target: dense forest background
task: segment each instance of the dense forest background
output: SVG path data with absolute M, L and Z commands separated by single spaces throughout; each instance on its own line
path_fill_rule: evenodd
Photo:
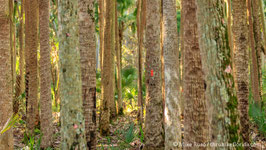
M 189 150 L 206 149 L 266 149 L 266 66 L 265 62 L 266 46 L 265 18 L 266 12 L 266 0 L 108 0 L 0 0 L 0 150 L 23 149 L 35 150 L 40 149 L 86 149 L 90 150 L 101 149 L 122 150 L 127 149 L 164 150 L 185 149 Z

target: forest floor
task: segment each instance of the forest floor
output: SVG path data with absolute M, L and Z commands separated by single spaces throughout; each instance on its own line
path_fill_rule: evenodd
M 137 124 L 137 111 L 133 110 L 132 112 L 124 114 L 123 116 L 119 116 L 112 119 L 110 127 L 110 135 L 103 137 L 101 135 L 97 129 L 97 149 L 102 150 L 141 150 L 144 145 L 143 142 L 144 137 L 142 132 L 140 128 Z M 40 134 L 40 130 L 36 128 L 35 132 L 37 135 L 33 138 L 28 138 L 24 135 L 25 131 L 25 121 L 20 120 L 14 129 L 14 141 L 15 149 L 22 150 L 31 150 L 30 145 L 34 145 L 34 147 L 38 149 L 36 145 L 38 145 Z M 251 136 L 252 140 L 256 143 L 252 150 L 262 150 L 266 149 L 266 137 L 259 136 L 256 126 L 252 125 L 251 130 Z M 53 113 L 54 121 L 54 131 L 52 149 L 60 149 L 60 134 L 59 113 Z

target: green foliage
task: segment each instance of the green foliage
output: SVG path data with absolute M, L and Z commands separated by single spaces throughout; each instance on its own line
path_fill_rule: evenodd
M 18 114 L 13 114 L 3 127 L 0 132 L 0 137 L 2 135 L 7 131 L 13 127 L 14 127 L 15 123 L 17 123 L 20 117 Z
M 26 146 L 27 147 L 31 150 L 41 150 L 41 147 L 40 147 L 42 135 L 41 134 L 39 138 L 37 138 L 34 136 L 28 135 L 25 133 L 24 135 L 23 142 Z
M 261 107 L 255 104 L 256 103 L 251 103 L 249 106 L 249 115 L 251 119 L 256 125 L 257 126 L 259 131 L 261 135 L 266 136 L 266 121 L 265 110 L 260 108 Z

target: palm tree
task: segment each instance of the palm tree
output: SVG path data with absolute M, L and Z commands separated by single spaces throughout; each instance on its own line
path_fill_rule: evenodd
M 85 126 L 83 114 L 82 104 L 82 83 L 80 62 L 79 39 L 79 26 L 78 13 L 74 13 L 78 11 L 78 1 L 74 0 L 59 0 L 59 24 L 60 28 L 59 37 L 59 52 L 60 74 L 60 80 L 61 112 L 60 110 L 61 118 L 61 149 L 86 149 L 85 130 Z
M 184 88 L 184 125 L 185 123 L 184 132 L 184 143 L 204 143 L 208 141 L 208 136 L 207 107 L 206 109 L 207 103 L 205 97 L 204 88 L 204 84 L 205 84 L 204 80 L 200 50 L 198 39 L 198 29 L 196 17 L 196 12 L 197 8 L 196 4 L 196 0 L 183 0 L 182 2 L 183 16 L 184 20 L 183 21 L 183 41 L 184 50 L 183 52 L 184 58 L 183 62 L 184 66 L 183 84 Z M 185 147 L 185 149 L 198 149 L 198 147 Z
M 145 127 L 144 131 L 145 135 L 145 145 L 144 149 L 148 150 L 155 149 L 164 149 L 164 144 L 163 113 L 163 109 L 162 86 L 161 63 L 161 49 L 160 40 L 161 42 L 160 35 L 160 12 L 161 0 L 147 0 L 147 4 L 146 21 L 146 50 L 147 48 L 146 57 L 146 62 L 145 66 L 146 72 L 146 92 L 147 90 L 146 99 L 146 106 Z
M 0 85 L 1 89 L 0 90 L 0 107 L 1 111 L 0 116 L 0 132 L 8 120 L 12 117 L 13 110 L 12 109 L 12 86 L 11 69 L 10 52 L 11 48 L 10 37 L 10 30 L 9 5 L 9 1 L 7 0 L 0 0 L 1 5 L 0 10 L 0 63 Z M 1 135 L 0 138 L 0 149 L 7 150 L 13 150 L 13 134 L 12 130 L 10 130 Z
M 114 70 L 114 58 L 112 46 L 114 46 L 115 42 L 113 36 L 115 36 L 112 31 L 114 29 L 114 25 L 111 21 L 115 18 L 113 16 L 115 9 L 114 1 L 112 0 L 107 0 L 105 1 L 106 5 L 106 10 L 108 10 L 105 15 L 104 37 L 104 41 L 103 60 L 102 74 L 101 78 L 102 82 L 102 95 L 100 121 L 100 131 L 101 135 L 108 135 L 109 133 L 110 112 L 110 105 L 111 101 L 114 101 L 114 90 L 113 92 L 114 84 L 113 80 Z
M 39 14 L 40 20 L 39 24 L 40 32 L 40 108 L 41 112 L 40 116 L 41 128 L 42 133 L 43 133 L 41 146 L 42 148 L 46 148 L 50 146 L 51 144 L 51 139 L 53 131 L 52 128 L 52 110 L 51 89 L 51 65 L 49 35 L 49 1 L 45 0 L 39 0 Z
M 79 37 L 80 47 L 81 66 L 82 84 L 83 107 L 83 112 L 85 120 L 85 124 L 86 136 L 87 146 L 89 150 L 93 150 L 96 149 L 97 140 L 96 131 L 96 51 L 95 36 L 94 13 L 94 0 L 79 0 L 79 13 L 81 17 L 79 19 L 79 31 L 80 39 Z
M 236 86 L 238 102 L 239 113 L 240 117 L 240 133 L 243 139 L 243 143 L 244 142 L 250 143 L 249 134 L 249 123 L 248 108 L 249 100 L 248 102 L 249 92 L 249 86 L 248 82 L 249 78 L 248 71 L 248 61 L 249 63 L 248 57 L 249 59 L 248 52 L 248 34 L 247 13 L 247 9 L 246 0 L 232 0 L 232 8 L 233 24 L 232 29 L 233 33 L 234 49 L 234 70 Z
M 208 109 L 208 117 L 210 128 L 209 139 L 216 143 L 227 143 L 240 142 L 237 130 L 238 129 L 237 102 L 234 86 L 234 81 L 232 69 L 232 58 L 230 48 L 230 44 L 227 40 L 229 35 L 227 33 L 228 27 L 224 21 L 226 20 L 224 8 L 226 6 L 224 1 L 197 0 L 197 13 L 199 37 L 199 43 L 200 47 L 202 64 L 204 72 L 205 81 L 206 83 L 205 88 L 205 92 Z
M 26 52 L 26 83 L 27 83 L 26 91 L 27 119 L 27 127 L 31 134 L 33 132 L 36 122 L 37 119 L 38 121 L 38 95 L 37 97 L 38 91 L 38 73 L 37 69 L 38 65 L 37 58 L 38 39 L 37 28 L 37 10 L 38 4 L 36 0 L 26 0 L 25 2 L 25 6 L 26 10 L 25 17 L 26 21 L 25 26 L 25 46 Z
M 162 26 L 163 30 L 162 37 L 163 35 L 163 43 L 164 65 L 164 70 L 165 76 L 164 74 L 165 86 L 165 114 L 165 149 L 178 149 L 173 143 L 177 142 L 181 142 L 180 114 L 179 99 L 179 60 L 177 59 L 179 56 L 179 52 L 177 48 L 178 46 L 178 40 L 176 14 L 176 0 L 163 0 L 163 22 Z

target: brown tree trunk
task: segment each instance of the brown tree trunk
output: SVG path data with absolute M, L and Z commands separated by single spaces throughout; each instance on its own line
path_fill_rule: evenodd
M 240 135 L 242 136 L 243 142 L 247 142 L 248 143 L 250 142 L 249 135 L 250 134 L 249 129 L 249 123 L 248 106 L 249 102 L 248 99 L 249 91 L 248 86 L 249 88 L 248 82 L 249 78 L 248 73 L 248 34 L 247 13 L 247 9 L 246 0 L 232 0 L 232 6 L 233 26 L 232 26 L 234 45 L 234 70 L 236 86 L 237 92 L 238 104 L 240 116 Z M 246 149 L 248 149 L 247 146 Z
M 37 10 L 38 4 L 36 0 L 27 0 L 25 1 L 26 9 L 26 19 L 25 30 L 26 56 L 26 73 L 27 79 L 26 77 L 27 83 L 27 127 L 31 134 L 32 133 L 36 124 L 38 111 L 38 102 L 37 98 L 38 86 L 37 59 L 38 38 L 37 29 Z
M 87 143 L 87 150 L 96 150 L 97 139 L 96 130 L 96 51 L 95 36 L 94 13 L 94 0 L 79 0 L 79 32 L 80 36 L 79 40 L 80 44 L 81 68 L 82 82 L 83 109 L 83 112 L 85 120 L 86 139 Z
M 40 113 L 41 132 L 43 133 L 41 147 L 43 148 L 47 148 L 52 145 L 51 144 L 53 130 L 52 129 L 53 124 L 52 126 L 53 121 L 52 116 L 52 110 L 51 89 L 51 60 L 50 55 L 49 28 L 49 19 L 50 15 L 49 6 L 50 6 L 49 1 L 45 0 L 39 0 L 39 14 L 40 20 L 39 24 L 40 32 L 40 109 L 41 115 Z
M 160 41 L 161 43 L 160 35 L 161 31 L 160 30 L 160 12 L 161 0 L 147 0 L 147 4 L 146 31 L 146 47 L 147 51 L 146 58 L 146 88 L 147 86 L 146 105 L 145 127 L 144 131 L 145 135 L 145 145 L 144 149 L 147 150 L 155 149 L 159 150 L 164 149 L 164 139 L 163 116 L 162 86 L 161 65 L 161 50 Z
M 197 143 L 206 143 L 208 140 L 208 135 L 207 108 L 204 90 L 204 85 L 205 85 L 202 66 L 199 43 L 198 30 L 196 14 L 197 7 L 196 4 L 196 0 L 184 0 L 182 2 L 183 16 L 184 20 L 183 21 L 183 36 L 184 48 L 183 52 L 184 58 L 183 62 L 184 66 L 183 82 L 184 92 L 184 137 L 184 142 L 192 144 Z M 185 149 L 199 149 L 194 144 L 193 147 L 185 147 Z M 202 149 L 207 149 L 203 147 Z
M 21 7 L 20 18 L 19 35 L 19 60 L 20 76 L 20 94 L 22 94 L 25 90 L 25 75 L 24 71 L 25 67 L 25 49 L 24 45 L 25 41 L 24 36 L 24 6 L 25 0 L 21 0 Z
M 261 100 L 262 80 L 262 73 L 261 66 L 262 68 L 261 61 L 261 55 L 263 51 L 263 41 L 262 22 L 260 16 L 260 10 L 259 1 L 261 0 L 254 0 L 251 2 L 252 8 L 251 7 L 252 11 L 250 10 L 250 14 L 252 12 L 252 15 L 250 19 L 251 21 L 253 18 L 253 22 L 250 22 L 250 29 L 251 31 L 251 26 L 253 26 L 253 32 L 252 30 L 254 37 L 254 47 L 255 45 L 254 53 L 252 50 L 252 62 L 256 61 L 254 62 L 252 66 L 254 66 L 254 70 L 251 72 L 253 76 L 254 80 L 253 81 L 253 88 L 252 86 L 253 91 L 253 95 L 255 102 L 259 105 L 261 104 Z M 256 59 L 253 60 L 253 59 L 254 55 Z M 257 61 L 257 66 L 256 64 Z
M 0 8 L 0 63 L 0 85 L 1 89 L 0 90 L 0 111 L 1 109 L 0 116 L 0 132 L 4 126 L 9 119 L 11 119 L 13 111 L 12 110 L 12 89 L 11 62 L 10 58 L 11 54 L 10 52 L 11 48 L 10 37 L 10 18 L 9 1 L 7 0 L 0 0 L 1 7 Z M 3 150 L 13 150 L 13 134 L 12 129 L 10 129 L 2 135 L 0 135 L 0 149 Z
M 108 10 L 108 12 L 106 12 L 104 31 L 104 43 L 103 60 L 103 64 L 102 77 L 101 75 L 102 81 L 102 95 L 100 121 L 100 131 L 101 135 L 108 135 L 109 133 L 110 112 L 110 105 L 111 101 L 114 101 L 113 84 L 113 73 L 114 69 L 113 52 L 112 45 L 116 44 L 115 43 L 112 33 L 113 27 L 112 18 L 113 20 L 114 8 L 114 1 L 112 0 L 106 0 L 106 10 Z
M 119 39 L 119 34 L 118 17 L 117 7 L 117 3 L 116 1 L 115 20 L 115 30 L 116 42 L 115 40 L 116 48 L 115 46 L 116 52 L 116 59 L 117 75 L 117 85 L 118 101 L 117 99 L 118 107 L 118 114 L 121 115 L 123 114 L 123 109 L 122 102 L 123 104 L 122 91 L 122 86 L 121 69 L 121 59 L 122 59 L 120 54 L 121 54 L 120 44 Z

